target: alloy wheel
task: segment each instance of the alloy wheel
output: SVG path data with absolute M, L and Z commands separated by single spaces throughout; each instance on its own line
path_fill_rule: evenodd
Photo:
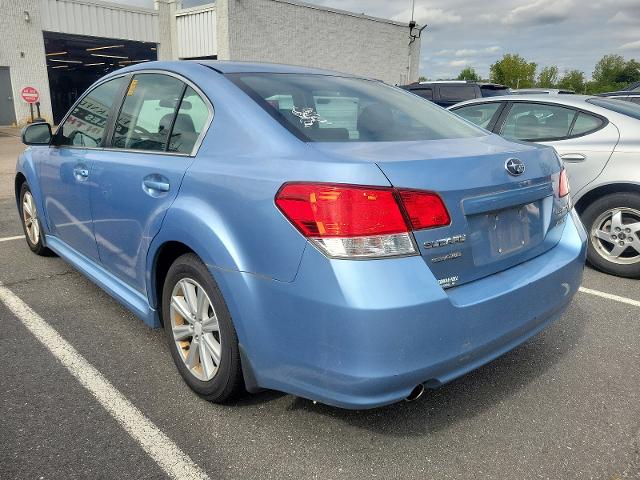
M 191 374 L 199 380 L 204 381 L 209 381 L 217 374 L 222 353 L 219 323 L 214 309 L 209 297 L 203 287 L 194 280 L 189 278 L 184 278 L 177 282 L 172 291 L 170 305 L 171 329 L 176 346 L 182 360 Z
M 596 252 L 606 260 L 613 263 L 624 265 L 634 264 L 640 261 L 640 211 L 630 208 L 620 207 L 607 210 L 595 219 L 591 231 L 591 239 Z
M 37 245 L 40 238 L 40 231 L 36 207 L 31 193 L 28 191 L 23 194 L 23 200 L 22 209 L 23 219 L 28 238 L 33 245 Z

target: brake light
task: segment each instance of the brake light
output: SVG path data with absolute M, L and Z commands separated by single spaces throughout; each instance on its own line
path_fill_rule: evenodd
M 570 187 L 567 175 L 566 170 L 565 168 L 562 168 L 559 178 L 559 187 L 558 194 L 560 198 L 562 198 L 566 196 L 570 193 Z
M 435 193 L 412 190 L 399 190 L 400 197 L 405 208 L 413 230 L 418 230 L 448 225 L 450 222 L 450 218 L 445 206 L 439 196 Z
M 288 220 L 306 237 L 328 256 L 338 258 L 370 258 L 417 254 L 417 249 L 409 231 L 446 225 L 450 222 L 449 216 L 441 200 L 436 194 L 412 190 L 402 190 L 386 187 L 315 183 L 289 183 L 284 185 L 276 195 L 275 203 Z

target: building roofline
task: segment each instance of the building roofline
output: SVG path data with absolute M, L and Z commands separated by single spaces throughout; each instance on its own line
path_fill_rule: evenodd
M 158 15 L 158 10 L 151 8 L 152 9 L 141 7 L 133 7 L 122 3 L 118 3 L 101 0 L 56 0 L 57 2 L 61 2 L 77 4 L 82 5 L 92 5 L 113 10 L 117 10 L 129 12 L 148 14 L 154 15 Z
M 389 24 L 409 28 L 409 23 L 401 22 L 389 19 L 361 14 L 350 11 L 329 7 L 312 4 L 297 0 L 270 0 L 275 2 L 288 4 L 310 9 L 329 12 L 349 16 L 368 20 L 376 22 Z M 416 25 L 416 28 L 420 28 L 421 25 Z
M 175 13 L 176 16 L 182 16 L 196 13 L 200 13 L 210 11 L 216 11 L 216 3 L 212 1 L 211 3 L 203 4 L 191 7 L 177 9 Z

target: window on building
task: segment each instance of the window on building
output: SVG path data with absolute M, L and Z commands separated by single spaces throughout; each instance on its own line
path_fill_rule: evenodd
M 119 94 L 125 83 L 127 77 L 120 77 L 104 83 L 95 88 L 84 97 L 70 113 L 59 129 L 55 144 L 93 148 L 101 146 L 105 137 L 109 113 L 115 100 L 120 98 Z

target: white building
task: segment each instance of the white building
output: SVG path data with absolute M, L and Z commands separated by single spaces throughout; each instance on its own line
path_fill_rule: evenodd
M 408 83 L 417 79 L 420 41 L 411 41 L 409 24 L 307 4 L 294 0 L 222 0 L 198 7 L 182 9 L 178 0 L 156 0 L 154 9 L 145 9 L 97 0 L 0 0 L 0 31 L 4 32 L 0 46 L 0 125 L 27 122 L 30 117 L 29 105 L 22 100 L 20 92 L 27 86 L 39 90 L 41 115 L 48 120 L 58 121 L 78 95 L 105 73 L 129 64 L 152 60 L 208 58 L 230 60 L 265 61 L 324 68 L 377 78 L 392 84 Z

